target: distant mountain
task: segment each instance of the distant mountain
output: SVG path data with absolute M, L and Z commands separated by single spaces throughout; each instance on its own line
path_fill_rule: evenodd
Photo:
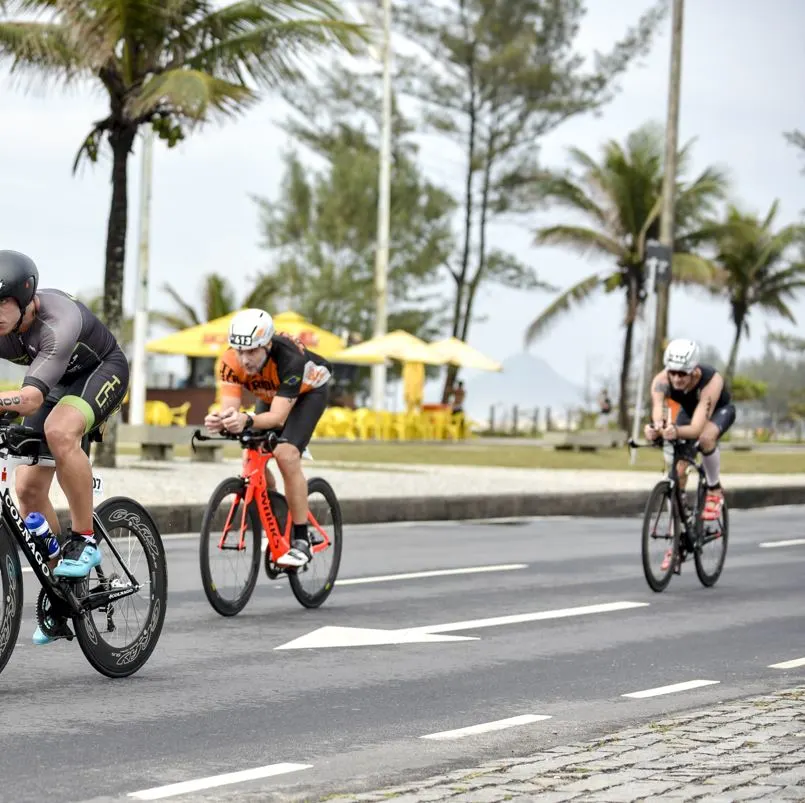
M 529 409 L 551 407 L 554 412 L 564 414 L 565 408 L 583 405 L 584 389 L 561 376 L 544 359 L 528 353 L 519 353 L 508 358 L 502 362 L 503 372 L 477 372 L 465 380 L 466 397 L 465 408 L 472 417 L 483 421 L 487 420 L 491 405 L 509 409 L 516 405 L 524 410 Z

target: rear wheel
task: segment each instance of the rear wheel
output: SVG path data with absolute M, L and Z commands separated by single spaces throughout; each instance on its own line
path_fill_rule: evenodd
M 0 672 L 4 669 L 16 645 L 22 618 L 22 606 L 23 600 L 22 577 L 20 562 L 15 543 L 9 535 L 4 526 L 0 525 L 0 591 L 3 595 L 0 599 Z
M 316 523 L 309 526 L 314 541 L 312 560 L 304 567 L 288 572 L 290 585 L 296 599 L 306 608 L 315 608 L 320 606 L 332 592 L 339 570 L 342 548 L 342 516 L 339 503 L 332 487 L 323 478 L 315 477 L 308 481 L 308 501 L 310 513 Z M 323 537 L 316 525 L 325 533 L 329 543 L 316 545 L 315 541 Z
M 670 482 L 666 480 L 658 483 L 651 492 L 645 508 L 642 533 L 642 559 L 644 574 L 648 584 L 656 593 L 665 590 L 671 579 L 679 552 L 680 525 L 676 502 L 673 496 Z
M 245 509 L 246 484 L 241 477 L 231 477 L 222 481 L 213 492 L 204 514 L 200 532 L 199 554 L 202 585 L 206 596 L 214 610 L 223 616 L 234 616 L 244 608 L 253 593 L 259 573 L 261 528 L 259 518 L 253 504 Z
M 724 500 L 719 520 L 715 522 L 707 522 L 700 519 L 697 524 L 699 535 L 694 552 L 694 559 L 697 576 L 704 587 L 711 587 L 718 581 L 723 569 L 727 552 L 729 532 L 728 510 L 726 500 Z M 706 490 L 702 487 L 700 491 L 699 510 L 704 511 Z

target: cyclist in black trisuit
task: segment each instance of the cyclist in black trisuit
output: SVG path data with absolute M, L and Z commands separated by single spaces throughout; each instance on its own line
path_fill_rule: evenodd
M 61 553 L 61 560 L 53 570 L 55 577 L 81 578 L 101 563 L 101 554 L 94 537 L 92 475 L 90 460 L 82 448 L 82 437 L 98 429 L 123 402 L 129 383 L 129 363 L 113 335 L 87 307 L 60 290 L 38 289 L 39 273 L 31 258 L 14 251 L 0 250 L 0 358 L 29 367 L 19 390 L 0 392 L 0 411 L 21 413 L 24 424 L 44 435 L 56 467 L 20 466 L 16 469 L 16 490 L 22 515 L 37 511 L 45 516 L 54 534 L 59 534 L 60 526 L 49 497 L 54 471 L 70 506 L 71 526 Z
M 646 439 L 653 440 L 657 437 L 696 441 L 702 454 L 707 483 L 707 496 L 702 518 L 708 521 L 718 520 L 723 506 L 723 492 L 720 481 L 720 457 L 718 441 L 735 421 L 736 411 L 729 392 L 720 373 L 714 367 L 699 363 L 699 347 L 693 340 L 677 339 L 669 343 L 664 354 L 664 369 L 655 376 L 652 385 L 652 423 L 645 428 Z M 680 408 L 674 423 L 663 421 L 664 404 L 667 398 L 677 403 Z M 684 473 L 680 472 L 680 481 L 684 489 Z

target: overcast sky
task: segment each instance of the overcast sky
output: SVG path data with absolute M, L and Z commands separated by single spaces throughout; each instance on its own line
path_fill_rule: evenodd
M 685 12 L 680 127 L 680 142 L 696 137 L 692 163 L 696 172 L 715 162 L 730 168 L 736 199 L 748 209 L 764 213 L 775 198 L 781 199 L 779 223 L 794 222 L 801 214 L 805 184 L 798 153 L 784 141 L 782 132 L 805 124 L 800 77 L 805 73 L 805 4 L 798 0 L 689 0 Z M 268 98 L 237 122 L 208 128 L 171 151 L 156 147 L 153 191 L 151 304 L 165 308 L 170 302 L 158 288 L 167 279 L 194 303 L 200 301 L 201 276 L 213 271 L 224 273 L 245 289 L 246 279 L 268 263 L 259 246 L 258 218 L 250 193 L 275 197 L 282 172 L 281 153 L 289 142 L 274 123 L 286 115 L 276 98 Z M 104 97 L 90 91 L 24 92 L 0 71 L 0 187 L 0 247 L 25 251 L 39 263 L 43 285 L 78 291 L 101 287 L 110 188 L 108 159 L 71 175 L 72 158 L 92 123 L 104 115 Z M 647 120 L 665 120 L 670 42 L 670 17 L 650 54 L 623 79 L 621 93 L 600 117 L 570 120 L 543 142 L 543 162 L 560 165 L 570 144 L 596 154 L 604 140 L 622 137 Z M 588 361 L 597 371 L 617 365 L 622 345 L 622 298 L 604 296 L 563 320 L 531 349 L 569 379 L 582 383 Z M 469 342 L 498 360 L 521 350 L 525 326 L 551 300 L 548 294 L 485 289 L 476 310 L 487 318 L 473 327 Z M 529 227 L 562 217 L 548 214 L 521 227 L 494 228 L 491 241 L 512 249 L 536 267 L 547 281 L 565 287 L 604 265 L 556 248 L 533 249 Z M 674 290 L 670 315 L 671 335 L 694 337 L 727 353 L 732 335 L 726 304 L 713 305 Z M 649 4 L 648 0 L 592 1 L 579 43 L 584 52 L 608 48 Z M 139 178 L 139 158 L 130 161 L 130 204 L 126 304 L 132 310 L 136 263 Z M 435 180 L 459 186 L 460 170 L 453 175 L 435 143 L 422 151 L 422 162 Z M 767 319 L 752 313 L 752 336 L 741 351 L 744 356 L 760 352 Z M 805 299 L 793 305 L 797 318 L 805 321 Z

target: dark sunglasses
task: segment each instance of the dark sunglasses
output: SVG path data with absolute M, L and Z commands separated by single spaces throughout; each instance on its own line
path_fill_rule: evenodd
M 676 377 L 684 377 L 689 376 L 689 373 L 687 372 L 675 370 L 668 370 L 667 372 L 669 376 Z

